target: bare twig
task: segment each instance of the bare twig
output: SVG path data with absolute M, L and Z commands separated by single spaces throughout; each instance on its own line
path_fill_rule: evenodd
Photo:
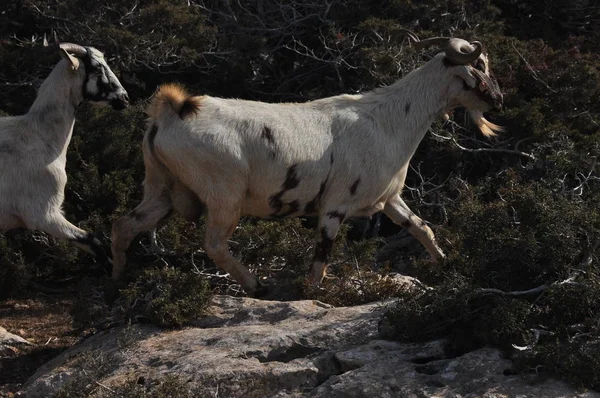
M 100 382 L 95 380 L 94 383 L 110 392 L 114 394 L 118 394 L 117 393 L 116 391 L 101 383 Z
M 543 80 L 539 77 L 537 73 L 525 58 L 519 51 L 515 46 L 514 44 L 511 44 L 512 48 L 516 51 L 519 56 L 531 73 L 535 80 L 536 80 L 542 84 L 550 91 L 553 93 L 557 93 L 557 91 L 553 89 Z
M 499 148 L 467 148 L 461 145 L 457 142 L 455 138 L 452 138 L 453 143 L 460 149 L 467 152 L 476 153 L 481 153 L 485 152 L 492 153 L 505 153 L 520 156 L 526 157 L 532 160 L 537 159 L 533 155 L 528 153 L 516 150 L 507 149 Z
M 581 272 L 576 270 L 573 275 L 566 279 L 562 281 L 554 282 L 550 284 L 544 284 L 534 288 L 526 290 L 516 291 L 503 291 L 499 289 L 491 288 L 481 288 L 474 291 L 475 293 L 488 294 L 495 294 L 505 296 L 521 296 L 533 294 L 541 293 L 554 286 L 569 285 L 580 285 L 580 283 L 574 281 Z

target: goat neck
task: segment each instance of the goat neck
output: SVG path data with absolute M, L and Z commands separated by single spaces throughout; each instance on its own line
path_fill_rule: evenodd
M 388 137 L 393 138 L 393 142 L 406 153 L 411 156 L 435 119 L 448 103 L 453 88 L 450 81 L 445 75 L 444 67 L 439 60 L 435 59 L 413 71 L 400 80 L 389 86 L 379 88 L 365 94 L 362 99 L 366 106 L 366 110 L 373 115 L 378 122 L 381 130 Z
M 72 136 L 76 110 L 82 102 L 81 79 L 80 75 L 69 67 L 67 62 L 63 60 L 57 64 L 51 73 L 45 80 L 38 91 L 37 97 L 26 116 L 31 123 L 36 123 L 37 128 L 31 130 L 39 133 L 41 137 L 47 144 L 47 148 L 56 155 L 64 154 Z

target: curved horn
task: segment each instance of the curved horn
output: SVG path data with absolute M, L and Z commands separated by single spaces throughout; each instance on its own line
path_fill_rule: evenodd
M 450 38 L 442 37 L 434 37 L 432 38 L 426 39 L 419 42 L 415 44 L 415 47 L 418 51 L 422 50 L 431 46 L 438 46 L 444 48 L 446 47 L 448 43 L 451 39 Z
M 462 39 L 456 38 L 450 38 L 444 49 L 445 54 L 453 63 L 462 65 L 471 63 L 479 57 L 482 51 L 482 46 L 480 42 L 476 41 L 472 43 Z M 473 51 L 472 47 L 476 47 Z
M 413 33 L 409 31 L 405 31 L 415 42 L 415 48 L 419 51 L 432 46 L 439 46 L 453 63 L 461 65 L 467 64 L 472 62 L 479 57 L 482 51 L 482 47 L 481 43 L 477 41 L 470 43 L 468 41 L 458 38 L 435 37 L 419 41 Z M 476 47 L 473 51 L 472 47 Z
M 419 43 L 420 41 L 420 40 L 417 35 L 413 32 L 409 30 L 405 29 L 400 29 L 400 31 L 404 33 L 411 39 L 416 43 Z
M 60 43 L 59 46 L 62 49 L 77 56 L 84 56 L 87 52 L 87 50 L 82 46 L 77 44 L 69 43 Z

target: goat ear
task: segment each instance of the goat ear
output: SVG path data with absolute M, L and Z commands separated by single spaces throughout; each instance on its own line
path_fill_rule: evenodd
M 476 79 L 471 73 L 469 69 L 469 67 L 463 66 L 458 66 L 460 67 L 455 67 L 455 74 L 463 80 L 467 86 L 471 88 L 475 88 L 477 84 L 477 80 Z
M 71 65 L 72 70 L 75 71 L 79 68 L 79 64 L 80 64 L 79 60 L 75 57 L 69 54 L 65 49 L 61 48 L 59 48 L 59 52 L 62 58 L 63 58 L 69 61 Z

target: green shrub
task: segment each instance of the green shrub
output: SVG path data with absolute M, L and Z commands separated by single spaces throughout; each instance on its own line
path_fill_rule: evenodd
M 31 269 L 27 265 L 23 256 L 19 251 L 14 250 L 7 238 L 0 235 L 0 299 L 23 293 L 31 277 Z
M 170 267 L 143 270 L 136 280 L 120 291 L 121 299 L 120 308 L 129 319 L 136 320 L 143 318 L 147 319 L 154 324 L 167 327 L 180 327 L 204 315 L 210 302 L 211 294 L 208 283 L 203 277 L 192 272 L 184 272 L 178 269 Z
M 96 352 L 86 351 L 78 354 L 70 360 L 70 365 L 77 370 L 75 374 L 67 380 L 53 396 L 53 398 L 84 398 L 92 396 L 93 392 L 102 388 L 96 382 L 111 371 L 109 362 L 106 354 Z
M 520 370 L 539 368 L 584 386 L 598 386 L 599 378 L 583 376 L 600 372 L 600 362 L 589 359 L 597 348 L 600 301 L 600 275 L 592 256 L 599 238 L 599 216 L 594 198 L 586 195 L 573 200 L 561 191 L 553 191 L 542 181 L 526 181 L 510 172 L 501 177 L 491 178 L 454 206 L 449 213 L 450 224 L 439 231 L 438 237 L 451 243 L 448 258 L 442 262 L 427 264 L 419 263 L 419 275 L 434 288 L 421 294 L 401 294 L 397 303 L 386 315 L 388 336 L 404 341 L 425 340 L 449 336 L 450 348 L 460 353 L 486 345 L 492 345 L 511 350 L 513 345 L 533 347 L 522 352 L 519 357 Z
M 184 379 L 175 375 L 167 375 L 166 377 L 150 381 L 143 379 L 132 379 L 119 386 L 113 386 L 111 389 L 116 393 L 110 394 L 102 391 L 98 398 L 105 397 L 119 396 L 131 398 L 193 398 L 203 396 L 209 396 L 207 391 L 202 391 L 205 389 L 194 388 L 190 387 Z

